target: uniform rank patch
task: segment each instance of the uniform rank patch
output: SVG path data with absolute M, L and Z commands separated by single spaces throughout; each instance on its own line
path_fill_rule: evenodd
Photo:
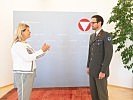
M 111 37 L 107 37 L 107 41 L 110 42 L 111 41 Z
M 103 42 L 103 40 L 99 39 L 97 41 L 97 45 L 101 45 Z

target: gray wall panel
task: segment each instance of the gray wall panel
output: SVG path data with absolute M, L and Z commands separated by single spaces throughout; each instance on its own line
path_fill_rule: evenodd
M 93 15 L 97 13 L 93 12 L 46 12 L 40 11 L 42 12 L 36 11 L 14 11 L 13 14 L 13 18 L 14 32 L 19 22 L 23 21 L 29 24 L 31 32 L 31 37 L 28 41 L 33 47 L 36 50 L 40 49 L 41 45 L 45 42 L 49 43 L 51 45 L 51 49 L 50 50 L 44 57 L 37 60 L 37 75 L 34 83 L 34 87 L 71 87 L 84 86 L 88 86 L 89 84 L 88 80 L 88 76 L 86 73 L 86 68 L 88 52 L 88 46 L 90 33 L 92 33 L 92 30 L 87 31 L 83 31 L 79 30 L 78 25 L 79 20 L 83 18 L 86 18 L 91 19 L 92 14 Z

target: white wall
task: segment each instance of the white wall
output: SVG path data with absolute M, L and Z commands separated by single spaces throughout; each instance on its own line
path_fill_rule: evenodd
M 119 52 L 116 53 L 115 51 L 114 53 L 110 67 L 111 70 L 110 71 L 109 84 L 123 87 L 133 88 L 133 73 L 127 69 L 124 68 L 122 62 L 121 56 Z M 114 49 L 116 49 L 116 46 L 114 46 Z
M 10 53 L 10 49 L 12 36 L 13 26 L 13 10 L 18 11 L 59 11 L 86 12 L 97 12 L 104 18 L 105 22 L 104 26 L 102 27 L 107 31 L 112 31 L 113 29 L 113 24 L 111 25 L 107 25 L 106 22 L 107 22 L 113 7 L 116 5 L 117 1 L 117 0 L 74 0 L 11 0 L 13 1 L 7 0 L 0 0 L 0 13 L 1 15 L 0 20 L 0 24 L 1 28 L 0 29 L 1 35 L 0 40 L 1 38 L 0 47 L 0 51 L 1 49 L 0 55 L 1 53 L 0 60 L 0 87 L 12 83 L 13 81 L 11 67 L 12 69 L 12 63 Z M 120 86 L 124 87 L 133 88 L 133 74 L 125 69 L 123 67 L 121 60 L 120 54 L 114 53 L 110 68 L 111 70 L 111 74 L 109 78 L 109 84 Z
M 13 27 L 12 20 L 12 14 L 13 16 L 12 11 L 12 2 L 9 0 L 0 0 L 0 16 L 1 14 L 0 21 L 0 87 L 13 83 L 11 82 L 13 81 L 12 74 L 11 60 L 10 51 L 11 42 L 12 32 Z

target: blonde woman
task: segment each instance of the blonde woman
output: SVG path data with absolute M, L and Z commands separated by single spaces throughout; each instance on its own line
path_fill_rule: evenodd
M 30 96 L 32 89 L 32 87 L 36 71 L 36 62 L 35 64 L 36 59 L 37 59 L 43 56 L 50 47 L 48 44 L 44 43 L 44 44 L 40 50 L 36 51 L 25 41 L 29 38 L 30 38 L 30 33 L 31 35 L 30 29 L 28 25 L 23 23 L 19 23 L 15 36 L 11 50 L 12 58 L 13 62 L 13 66 L 14 80 L 15 84 L 17 88 L 18 98 L 18 100 L 30 100 Z

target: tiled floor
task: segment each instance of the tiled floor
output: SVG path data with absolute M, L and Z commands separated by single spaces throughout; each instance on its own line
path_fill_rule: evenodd
M 108 86 L 109 96 L 110 99 L 108 100 L 133 100 L 133 87 L 132 89 L 119 87 L 115 86 Z

